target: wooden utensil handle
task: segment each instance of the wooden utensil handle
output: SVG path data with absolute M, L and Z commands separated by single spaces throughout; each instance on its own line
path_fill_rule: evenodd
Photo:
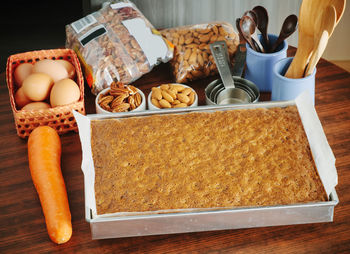
M 313 49 L 313 38 L 311 37 L 305 37 L 304 40 L 305 44 L 303 44 L 304 46 L 298 48 L 298 49 L 294 58 L 285 75 L 285 77 L 290 78 L 294 78 L 294 79 L 298 78 L 302 78 L 304 75 L 305 69 L 308 62 Z

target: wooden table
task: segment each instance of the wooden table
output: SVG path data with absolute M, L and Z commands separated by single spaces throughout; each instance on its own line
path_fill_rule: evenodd
M 73 232 L 72 238 L 67 244 L 57 245 L 49 240 L 39 200 L 31 179 L 28 165 L 26 141 L 17 137 L 4 74 L 0 75 L 0 212 L 0 253 L 33 253 L 46 252 L 111 253 L 139 252 L 152 253 L 184 253 L 188 252 L 237 253 L 269 253 L 273 252 L 286 253 L 325 253 L 350 252 L 350 74 L 342 69 L 322 59 L 319 64 L 316 79 L 316 109 L 329 142 L 337 159 L 336 163 L 339 179 L 339 183 L 336 189 L 341 202 L 335 207 L 334 222 L 311 224 L 205 232 L 99 240 L 92 240 L 89 225 L 85 220 L 84 207 L 83 175 L 81 169 L 81 148 L 78 134 L 73 132 L 61 136 L 62 146 L 62 171 L 65 179 L 72 216 Z M 171 77 L 168 65 L 164 64 L 134 83 L 148 95 L 151 86 L 171 81 Z M 190 84 L 199 94 L 199 104 L 203 106 L 204 102 L 203 90 L 210 80 L 201 80 Z M 87 113 L 95 113 L 93 97 L 87 87 L 85 91 Z M 269 94 L 262 94 L 262 100 L 269 100 Z M 288 54 L 294 54 L 295 49 L 290 49 Z

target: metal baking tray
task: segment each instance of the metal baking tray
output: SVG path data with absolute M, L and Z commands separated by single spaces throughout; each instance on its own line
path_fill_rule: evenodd
M 90 209 L 86 206 L 86 220 L 90 223 L 92 239 L 115 238 L 138 236 L 181 233 L 232 229 L 287 225 L 326 222 L 333 222 L 334 207 L 338 204 L 338 197 L 334 189 L 330 196 L 330 201 L 306 204 L 275 206 L 259 207 L 239 208 L 228 210 L 187 213 L 162 214 L 139 216 L 127 216 L 115 218 L 102 218 L 92 219 Z
M 102 217 L 94 218 L 92 211 L 86 201 L 87 181 L 84 181 L 85 193 L 85 205 L 86 221 L 90 223 L 92 239 L 117 238 L 124 237 L 167 234 L 220 230 L 244 228 L 299 224 L 326 222 L 333 222 L 334 207 L 340 202 L 334 187 L 329 193 L 329 201 L 300 204 L 256 207 L 249 207 L 229 209 L 194 212 L 184 212 L 160 214 L 139 215 L 110 217 Z M 193 112 L 203 112 L 223 110 L 254 108 L 286 107 L 295 104 L 294 100 L 285 102 L 268 102 L 249 104 L 218 106 L 203 106 L 192 108 L 162 110 L 106 115 L 89 115 L 88 118 L 92 120 L 99 119 L 132 117 L 139 116 L 148 116 L 156 114 L 182 113 Z

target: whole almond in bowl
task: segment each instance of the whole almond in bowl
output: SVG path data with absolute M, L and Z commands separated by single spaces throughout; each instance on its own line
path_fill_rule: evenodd
M 148 97 L 148 101 L 149 109 L 154 110 L 158 109 L 171 108 L 194 107 L 198 105 L 198 98 L 196 92 L 190 87 L 186 85 L 175 83 L 168 84 L 164 84 L 157 87 L 152 87 L 152 90 Z
M 141 90 L 131 85 L 125 85 L 120 82 L 113 82 L 110 87 L 103 90 L 98 94 L 95 101 L 96 107 L 96 113 L 113 113 L 124 112 L 146 110 L 146 105 L 145 96 Z

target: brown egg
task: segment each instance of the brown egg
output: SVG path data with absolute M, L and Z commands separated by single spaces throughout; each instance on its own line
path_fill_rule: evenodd
M 53 81 L 56 82 L 62 79 L 68 78 L 68 73 L 65 67 L 57 61 L 49 59 L 45 59 L 39 61 L 34 64 L 33 71 L 35 73 L 44 73 L 52 77 Z
M 30 63 L 23 63 L 19 65 L 15 68 L 14 75 L 15 82 L 19 88 L 20 87 L 21 87 L 24 80 L 26 78 L 31 74 L 32 74 L 33 70 L 33 65 Z
M 80 90 L 78 86 L 73 80 L 69 79 L 63 79 L 54 84 L 54 85 L 51 90 L 50 97 L 50 102 L 52 107 L 54 107 L 69 104 L 78 101 L 80 97 Z
M 30 75 L 23 81 L 22 89 L 23 88 L 24 93 L 27 97 L 33 101 L 42 101 L 44 100 L 48 97 L 53 84 L 53 80 L 52 79 L 49 75 L 42 73 L 34 73 Z
M 17 108 L 20 109 L 27 104 L 31 102 L 32 102 L 24 93 L 23 87 L 20 87 L 15 94 L 15 96 L 14 97 Z
M 68 78 L 73 79 L 75 78 L 75 73 L 76 75 L 75 68 L 69 61 L 61 59 L 55 61 L 63 65 L 67 71 L 68 73 Z
M 51 108 L 49 104 L 44 102 L 32 102 L 30 103 L 29 103 L 22 108 L 22 110 L 28 110 L 26 111 L 35 110 L 46 109 Z

